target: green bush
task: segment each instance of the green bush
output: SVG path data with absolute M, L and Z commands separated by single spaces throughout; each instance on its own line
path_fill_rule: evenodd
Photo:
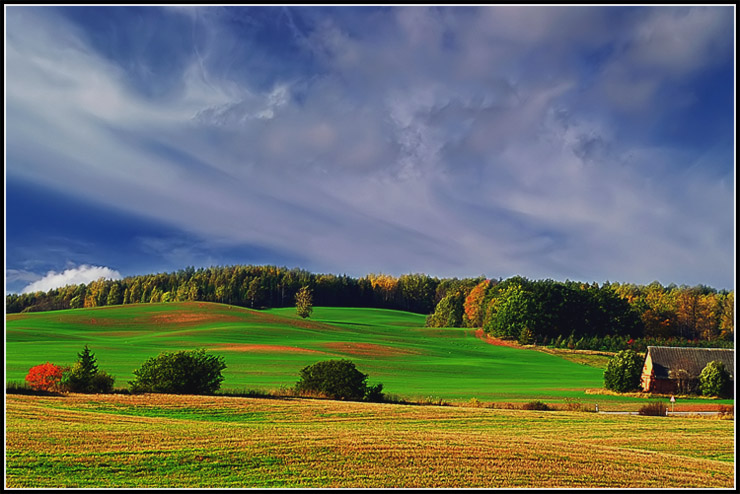
M 703 395 L 708 396 L 713 396 L 724 397 L 729 395 L 730 387 L 730 376 L 723 363 L 719 361 L 711 361 L 703 369 L 699 377 L 699 387 Z
M 300 371 L 300 378 L 295 387 L 297 394 L 319 394 L 332 399 L 358 401 L 365 399 L 368 389 L 366 382 L 368 376 L 356 369 L 356 365 L 347 359 L 322 361 L 305 367 Z M 377 397 L 382 389 L 382 384 L 370 388 L 372 397 Z
M 384 401 L 384 395 L 382 391 L 383 387 L 382 382 L 371 386 L 367 386 L 364 396 L 364 401 L 371 402 L 379 403 Z
M 226 368 L 223 357 L 212 355 L 208 355 L 204 349 L 186 351 L 164 352 L 155 357 L 149 359 L 138 369 L 133 372 L 135 379 L 129 382 L 131 391 L 135 393 L 149 392 L 156 393 L 191 394 L 213 394 L 219 389 L 223 378 L 221 371 Z
M 632 350 L 624 350 L 617 353 L 608 363 L 604 373 L 604 382 L 607 389 L 618 392 L 626 392 L 638 389 L 643 366 L 643 360 L 637 353 Z

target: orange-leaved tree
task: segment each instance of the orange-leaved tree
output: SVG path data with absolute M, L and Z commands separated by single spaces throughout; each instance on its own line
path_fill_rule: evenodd
M 486 293 L 486 292 L 491 284 L 491 280 L 485 280 L 474 287 L 467 296 L 464 302 L 464 310 L 466 322 L 468 327 L 478 328 L 483 326 L 483 320 L 486 308 L 483 303 Z
M 25 379 L 29 386 L 34 389 L 44 391 L 60 391 L 61 389 L 60 385 L 63 374 L 63 370 L 62 367 L 46 362 L 46 363 L 35 366 L 30 369 Z

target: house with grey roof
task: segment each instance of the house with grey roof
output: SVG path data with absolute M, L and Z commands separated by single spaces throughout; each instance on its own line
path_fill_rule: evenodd
M 644 391 L 662 394 L 683 394 L 695 386 L 704 367 L 711 361 L 721 361 L 728 372 L 732 381 L 732 389 L 734 389 L 734 349 L 699 348 L 648 346 L 646 357 L 641 377 L 641 386 Z

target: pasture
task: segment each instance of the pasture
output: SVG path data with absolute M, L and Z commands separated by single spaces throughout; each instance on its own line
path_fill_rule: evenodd
M 558 411 L 530 411 L 477 408 L 399 405 L 299 399 L 260 399 L 216 396 L 132 395 L 69 395 L 61 397 L 8 395 L 6 406 L 6 487 L 69 487 L 210 488 L 273 487 L 524 487 L 684 488 L 734 487 L 734 421 L 681 417 L 651 417 Z
M 487 344 L 473 330 L 464 328 L 424 328 L 424 315 L 383 309 L 316 307 L 310 319 L 300 319 L 293 308 L 258 311 L 220 304 L 194 302 L 188 303 L 143 304 L 6 315 L 6 381 L 22 382 L 29 368 L 47 361 L 60 365 L 71 365 L 86 343 L 94 353 L 100 367 L 116 377 L 115 388 L 126 388 L 135 370 L 146 360 L 162 352 L 203 348 L 226 359 L 222 390 L 270 392 L 294 386 L 301 368 L 321 360 L 344 358 L 352 360 L 361 371 L 369 375 L 368 384 L 383 383 L 385 393 L 410 401 L 444 401 L 463 403 L 475 398 L 483 402 L 517 402 L 537 400 L 553 403 L 576 400 L 592 406 L 598 403 L 601 409 L 638 409 L 645 398 L 586 394 L 585 390 L 603 388 L 603 369 L 542 352 Z M 700 405 L 708 400 L 694 398 L 680 401 L 680 406 Z M 714 403 L 733 403 L 725 400 Z
M 313 316 L 305 321 L 297 317 L 293 308 L 256 311 L 230 306 L 205 303 L 132 305 L 12 315 L 6 317 L 6 380 L 22 381 L 30 366 L 48 361 L 60 365 L 72 364 L 84 345 L 88 344 L 98 360 L 98 366 L 116 376 L 116 387 L 125 387 L 136 369 L 147 359 L 163 351 L 199 348 L 224 356 L 226 364 L 222 389 L 274 390 L 295 384 L 300 368 L 318 361 L 334 358 L 350 358 L 361 371 L 369 374 L 369 384 L 383 382 L 385 392 L 409 399 L 435 398 L 462 401 L 475 397 L 484 401 L 500 400 L 561 399 L 582 395 L 585 388 L 602 387 L 601 369 L 576 364 L 552 355 L 486 344 L 471 329 L 449 328 L 425 328 L 423 315 L 380 309 L 315 308 Z

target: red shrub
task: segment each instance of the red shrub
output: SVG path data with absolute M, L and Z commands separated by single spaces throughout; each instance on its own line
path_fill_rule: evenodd
M 47 362 L 47 363 L 35 366 L 30 369 L 25 379 L 29 386 L 34 389 L 44 391 L 58 391 L 60 388 L 60 384 L 63 373 L 62 367 Z

